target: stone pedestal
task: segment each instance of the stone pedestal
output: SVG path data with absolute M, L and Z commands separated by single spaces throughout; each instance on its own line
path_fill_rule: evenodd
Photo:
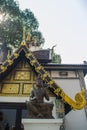
M 60 130 L 60 126 L 62 125 L 63 121 L 63 119 L 22 119 L 22 122 L 24 126 L 24 130 Z

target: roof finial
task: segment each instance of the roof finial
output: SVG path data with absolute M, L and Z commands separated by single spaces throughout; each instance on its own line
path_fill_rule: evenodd
M 25 41 L 25 26 L 23 29 L 23 41 Z
M 25 26 L 23 29 L 23 39 L 21 45 L 24 46 L 26 45 L 25 36 Z
M 31 29 L 29 27 L 28 32 L 26 39 L 26 43 L 28 48 L 29 48 L 31 39 Z
M 28 32 L 28 34 L 26 40 L 26 41 L 30 41 L 31 37 L 31 31 L 29 27 Z

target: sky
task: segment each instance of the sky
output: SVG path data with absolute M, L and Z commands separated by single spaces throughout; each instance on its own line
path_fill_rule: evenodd
M 31 10 L 33 12 L 39 23 L 39 28 L 38 30 L 42 32 L 43 36 L 45 39 L 45 43 L 43 47 L 44 48 L 52 48 L 52 46 L 56 45 L 56 47 L 54 49 L 56 53 L 61 55 L 63 65 L 64 64 L 83 64 L 83 61 L 87 61 L 87 1 L 85 0 L 18 0 L 20 9 L 23 10 L 27 8 Z M 86 85 L 87 83 L 87 75 L 85 79 Z

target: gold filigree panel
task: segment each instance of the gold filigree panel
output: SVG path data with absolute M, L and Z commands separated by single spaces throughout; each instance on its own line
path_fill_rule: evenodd
M 8 83 L 10 84 L 3 84 L 2 93 L 11 94 L 17 94 L 19 91 L 19 84 L 12 84 Z
M 30 80 L 31 78 L 30 72 L 28 71 L 16 71 L 16 72 L 14 76 L 14 80 Z
M 32 84 L 24 84 L 23 90 L 23 94 L 30 94 L 32 86 Z

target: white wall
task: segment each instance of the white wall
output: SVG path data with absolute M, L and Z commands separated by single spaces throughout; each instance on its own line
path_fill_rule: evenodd
M 73 110 L 69 113 L 67 114 L 65 118 L 66 130 L 87 130 L 87 118 L 85 114 L 85 110 L 83 108 L 82 110 L 78 110 L 74 111 Z
M 66 94 L 69 94 L 67 95 L 74 99 L 76 93 L 80 92 L 81 90 L 80 86 L 80 82 L 79 79 L 55 79 L 56 83 L 61 87 Z
M 83 108 L 82 110 L 78 110 L 74 111 L 75 110 L 70 111 L 65 117 L 65 120 L 66 130 L 87 130 L 87 118 L 85 112 L 85 111 Z M 59 85 L 62 89 L 63 87 L 64 92 L 66 92 L 70 97 L 74 99 L 74 97 L 76 93 L 81 91 L 80 84 L 80 83 L 79 79 L 55 79 L 55 80 Z

